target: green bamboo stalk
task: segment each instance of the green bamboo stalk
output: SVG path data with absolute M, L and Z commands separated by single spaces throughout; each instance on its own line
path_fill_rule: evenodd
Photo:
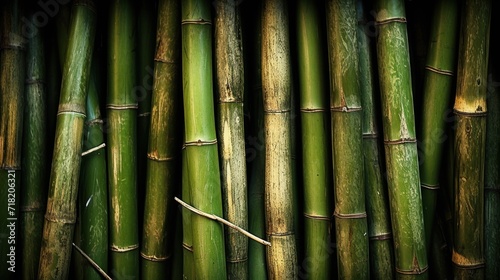
M 192 206 L 206 213 L 222 216 L 223 213 L 218 153 L 213 102 L 212 63 L 212 41 L 211 8 L 209 1 L 195 0 L 182 1 L 182 59 L 185 138 L 188 174 L 191 192 L 191 197 Z M 226 272 L 224 234 L 223 226 L 215 221 L 210 220 L 195 214 L 191 219 L 192 223 L 194 256 L 196 278 L 203 279 L 226 279 Z
M 398 278 L 409 279 L 416 279 L 427 278 L 428 263 L 425 242 L 425 235 L 421 197 L 414 114 L 406 22 L 404 0 L 379 0 L 376 12 L 377 29 L 378 33 L 377 46 L 378 69 L 382 102 L 383 128 L 387 177 L 395 255 L 395 268 Z
M 46 200 L 48 177 L 48 170 L 46 166 L 47 158 L 47 138 L 46 131 L 47 121 L 46 102 L 47 96 L 45 88 L 46 77 L 45 72 L 45 52 L 41 30 L 37 30 L 35 34 L 28 39 L 26 58 L 25 108 L 24 112 L 22 164 L 23 190 L 21 194 L 20 217 L 20 231 L 21 257 L 20 268 L 22 266 L 21 279 L 33 279 L 37 278 L 42 237 Z M 29 18 L 31 22 L 35 19 L 32 13 Z
M 454 147 L 455 154 L 454 189 L 454 217 L 452 261 L 454 265 L 454 279 L 484 279 L 484 169 L 487 107 L 486 98 L 490 23 L 491 11 L 491 1 L 485 1 L 465 0 L 463 8 L 458 63 L 457 88 L 454 107 L 454 111 L 457 117 L 457 122 Z
M 154 79 L 154 61 L 155 53 L 157 14 L 158 7 L 156 5 L 156 1 L 151 0 L 139 1 L 137 19 L 137 40 L 136 44 L 137 52 L 137 79 L 138 85 L 134 88 L 138 103 L 137 118 L 137 133 L 140 137 L 137 138 L 137 162 L 138 172 L 137 176 L 138 184 L 138 196 L 139 224 L 143 225 L 142 219 L 143 217 L 146 184 L 147 158 L 149 138 L 149 133 L 151 117 L 151 102 Z
M 99 96 L 96 76 L 99 65 L 98 57 L 94 56 L 87 100 L 86 110 L 87 114 L 86 125 L 83 147 L 87 154 L 82 158 L 82 169 L 80 177 L 80 214 L 81 226 L 80 230 L 81 234 L 81 248 L 104 272 L 108 273 L 108 251 L 109 247 L 108 236 L 108 197 L 106 163 L 106 154 L 104 146 L 103 124 L 99 104 Z M 83 279 L 101 279 L 100 274 L 94 269 L 90 263 L 84 260 Z
M 297 248 L 294 229 L 294 215 L 292 179 L 291 144 L 291 76 L 289 36 L 288 7 L 286 1 L 280 0 L 266 0 L 263 6 L 262 17 L 262 82 L 264 109 L 265 155 L 265 198 L 266 220 L 266 231 L 268 238 L 272 245 L 267 248 L 267 259 L 268 279 L 291 279 L 297 277 L 298 269 Z
M 0 105 L 0 160 L 0 200 L 3 206 L 0 215 L 1 226 L 0 231 L 0 279 L 16 279 L 18 268 L 17 264 L 21 262 L 19 255 L 19 240 L 17 236 L 19 226 L 19 202 L 21 198 L 20 186 L 22 177 L 21 166 L 24 97 L 25 77 L 25 39 L 22 35 L 21 25 L 22 7 L 18 1 L 6 1 L 1 4 L 1 13 L 2 19 L 0 47 Z
M 376 90 L 374 60 L 370 39 L 367 33 L 367 22 L 363 0 L 357 0 L 358 31 L 357 34 L 358 40 L 360 87 L 363 112 L 363 142 L 365 175 L 366 207 L 368 222 L 368 234 L 370 241 L 369 249 L 370 255 L 370 269 L 371 277 L 375 279 L 394 279 L 394 252 L 392 242 L 392 235 L 390 219 L 389 204 L 387 193 L 387 186 L 383 178 L 382 163 L 382 153 L 379 143 L 380 139 L 377 115 L 378 113 L 378 101 L 375 97 Z
M 149 145 L 147 157 L 147 169 L 143 235 L 141 248 L 142 266 L 141 274 L 143 279 L 161 279 L 170 273 L 172 250 L 175 228 L 173 222 L 175 218 L 175 203 L 173 199 L 180 178 L 178 169 L 181 146 L 181 123 L 179 119 L 181 115 L 182 102 L 180 62 L 181 29 L 179 24 L 180 18 L 180 3 L 176 0 L 159 1 L 157 42 L 152 99 L 151 123 L 149 133 Z
M 299 272 L 306 278 L 315 279 L 330 279 L 331 270 L 330 256 L 333 252 L 330 234 L 331 220 L 331 207 L 330 203 L 331 195 L 331 164 L 330 151 L 328 146 L 330 142 L 328 114 L 326 113 L 328 101 L 327 78 L 324 73 L 325 66 L 322 55 L 324 54 L 322 32 L 320 17 L 320 5 L 314 1 L 300 0 L 297 4 L 297 27 L 298 61 L 300 92 L 300 109 L 302 129 L 302 145 L 304 196 L 304 222 L 305 232 L 304 240 L 305 246 L 304 265 Z
M 190 280 L 195 279 L 195 268 L 194 264 L 193 243 L 193 233 L 191 219 L 192 215 L 191 211 L 183 207 L 182 208 L 182 221 L 183 237 L 182 241 L 183 253 L 183 279 Z M 182 153 L 182 189 L 181 193 L 183 201 L 191 205 L 191 188 L 188 170 L 187 155 L 186 151 L 185 146 L 183 146 Z
M 488 92 L 488 111 L 486 127 L 486 147 L 488 147 L 488 152 L 485 156 L 485 248 L 485 279 L 496 279 L 500 273 L 500 237 L 500 173 L 500 148 L 498 144 L 498 139 L 500 139 L 500 98 L 498 66 L 494 63 L 499 60 L 495 52 L 491 52 L 489 63 Z M 492 17 L 492 30 L 490 34 L 495 34 L 493 29 L 498 30 L 497 26 L 498 20 Z M 493 39 L 490 43 L 490 47 L 493 51 L 499 44 Z M 494 3 L 493 9 L 499 6 Z
M 244 87 L 244 70 L 242 36 L 239 5 L 237 0 L 219 0 L 215 3 L 215 24 L 214 33 L 216 68 L 216 79 L 219 102 L 217 126 L 218 124 L 219 153 L 221 168 L 221 184 L 222 188 L 224 219 L 247 230 L 248 224 L 247 185 L 245 147 L 244 114 L 243 109 Z M 230 227 L 225 232 L 227 279 L 248 279 L 248 238 Z
M 335 201 L 335 217 L 338 264 L 338 275 L 340 279 L 369 278 L 369 249 L 367 217 L 365 207 L 365 197 L 362 122 L 361 95 L 358 81 L 357 26 L 356 3 L 352 0 L 333 0 L 326 3 L 329 67 L 330 65 L 330 93 L 332 146 Z
M 95 10 L 93 1 L 76 1 L 73 5 L 71 23 L 69 27 L 69 38 L 64 67 L 56 129 L 56 136 L 45 219 L 38 278 L 42 279 L 67 278 L 71 254 L 71 246 L 76 218 L 76 207 L 82 147 L 83 131 L 85 116 L 85 104 L 88 88 L 95 30 Z
M 250 209 L 248 216 L 248 223 L 249 231 L 261 238 L 266 236 L 265 227 L 264 179 L 265 169 L 264 120 L 262 88 L 261 63 L 261 39 L 262 29 L 261 21 L 262 1 L 245 1 L 243 8 L 243 33 L 248 35 L 243 37 L 245 52 L 245 65 L 249 71 L 245 71 L 248 81 L 245 80 L 247 93 L 245 94 L 246 102 L 251 121 L 247 123 L 250 129 L 247 130 L 247 158 L 249 167 L 248 182 L 248 209 Z M 266 248 L 257 242 L 250 241 L 248 245 L 248 264 L 249 268 L 248 275 L 248 279 L 267 279 L 266 252 Z
M 450 98 L 455 85 L 454 73 L 456 66 L 456 50 L 459 25 L 458 1 L 452 0 L 443 0 L 436 2 L 429 44 L 429 48 L 425 70 L 423 93 L 423 110 L 419 145 L 421 153 L 420 160 L 420 174 L 422 198 L 427 247 L 429 248 L 431 242 L 432 228 L 434 222 L 437 194 L 439 187 L 439 180 L 441 161 L 443 157 L 443 148 L 446 122 L 445 113 L 451 107 Z
M 108 182 L 110 206 L 110 270 L 113 278 L 139 277 L 139 229 L 138 225 L 136 143 L 137 101 L 134 90 L 136 75 L 134 41 L 136 21 L 135 20 L 134 1 L 111 1 L 109 12 L 108 76 L 107 114 L 109 125 L 107 140 L 108 140 Z

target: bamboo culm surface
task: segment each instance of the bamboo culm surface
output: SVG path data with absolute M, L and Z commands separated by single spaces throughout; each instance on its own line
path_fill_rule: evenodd
M 22 266 L 21 279 L 32 279 L 37 278 L 45 211 L 48 177 L 48 169 L 46 164 L 48 143 L 45 133 L 47 125 L 47 113 L 46 108 L 47 94 L 45 84 L 46 80 L 44 39 L 45 33 L 38 29 L 36 34 L 32 37 L 28 38 L 26 56 L 26 68 L 25 107 L 24 113 L 22 162 L 23 186 L 21 194 L 20 217 L 20 240 L 22 258 L 20 268 Z M 30 20 L 34 20 L 34 14 L 31 14 Z
M 85 106 L 88 89 L 96 23 L 95 7 L 92 1 L 76 1 L 71 8 L 73 14 L 69 28 L 69 38 L 63 72 L 61 91 L 56 127 L 56 132 L 47 203 L 38 276 L 39 279 L 64 279 L 68 277 L 72 246 L 74 227 L 76 220 L 77 205 L 78 181 L 80 169 L 85 116 Z
M 108 84 L 107 107 L 108 130 L 107 139 L 108 147 L 107 151 L 108 181 L 110 216 L 109 223 L 110 241 L 110 270 L 113 277 L 139 277 L 139 237 L 137 195 L 137 168 L 136 143 L 137 99 L 133 89 L 135 85 L 135 59 L 134 40 L 136 22 L 135 17 L 135 8 L 133 1 L 110 1 L 108 25 L 110 43 L 108 45 Z
M 283 0 L 264 1 L 262 13 L 262 82 L 264 113 L 265 154 L 265 200 L 266 230 L 267 238 L 273 246 L 268 247 L 266 252 L 268 275 L 268 279 L 293 279 L 298 277 L 298 262 L 294 223 L 292 179 L 291 144 L 291 83 L 290 60 L 288 4 Z
M 246 169 L 244 120 L 243 104 L 244 92 L 244 69 L 240 11 L 236 0 L 220 0 L 215 2 L 214 28 L 217 93 L 219 98 L 217 122 L 218 126 L 219 154 L 221 168 L 221 185 L 222 189 L 224 218 L 230 222 L 245 229 L 248 228 L 247 182 Z M 248 238 L 233 229 L 227 227 L 225 234 L 227 269 L 227 279 L 248 279 Z
M 304 235 L 305 251 L 304 259 L 308 265 L 299 270 L 299 275 L 315 279 L 329 279 L 332 271 L 330 261 L 330 255 L 334 253 L 333 243 L 330 236 L 331 216 L 331 175 L 330 128 L 329 124 L 327 78 L 325 71 L 327 66 L 321 58 L 325 53 L 323 32 L 320 9 L 323 7 L 314 1 L 300 0 L 297 7 L 297 25 L 298 61 L 300 92 L 300 105 L 302 136 L 302 162 L 304 190 L 304 224 L 305 230 Z
M 151 104 L 151 118 L 149 132 L 149 144 L 147 157 L 146 190 L 141 252 L 142 262 L 141 278 L 148 279 L 163 278 L 170 273 L 173 240 L 176 229 L 171 222 L 175 219 L 174 195 L 181 180 L 179 167 L 181 151 L 182 122 L 178 122 L 182 117 L 182 100 L 180 68 L 181 64 L 180 47 L 181 40 L 180 15 L 181 3 L 177 0 L 163 0 L 159 2 L 158 17 L 158 27 L 155 61 L 153 90 Z
M 425 71 L 423 93 L 424 97 L 423 104 L 423 110 L 419 143 L 422 153 L 420 159 L 420 172 L 422 199 L 427 247 L 430 247 L 432 228 L 434 221 L 436 204 L 439 187 L 439 178 L 445 135 L 445 128 L 447 124 L 445 116 L 447 111 L 451 110 L 451 96 L 455 86 L 455 80 L 459 22 L 459 1 L 447 0 L 439 0 L 435 6 L 432 30 L 430 35 L 428 55 Z
M 454 203 L 453 242 L 452 261 L 454 265 L 454 278 L 459 279 L 484 279 L 484 167 L 486 132 L 486 122 L 487 106 L 486 99 L 491 9 L 491 1 L 465 0 L 463 4 L 462 11 L 457 77 L 457 86 L 454 107 L 456 118 L 456 129 L 454 143 L 455 162 L 454 167 Z
M 361 0 L 357 0 L 358 29 L 357 33 L 358 41 L 360 86 L 363 116 L 363 141 L 365 176 L 365 196 L 368 226 L 368 230 L 370 259 L 370 273 L 372 278 L 379 279 L 390 279 L 394 278 L 394 255 L 391 225 L 387 189 L 387 185 L 383 177 L 383 156 L 380 143 L 378 116 L 379 111 L 378 107 L 379 103 L 376 80 L 374 52 L 368 33 L 368 27 L 367 16 L 365 13 L 365 3 Z
M 424 226 L 416 139 L 409 52 L 404 1 L 380 0 L 376 2 L 377 48 L 378 69 L 381 95 L 382 120 L 385 150 L 385 160 L 394 244 L 395 258 L 395 270 L 399 279 L 426 279 L 428 267 L 427 254 L 425 244 Z
M 218 151 L 213 99 L 212 64 L 212 19 L 210 2 L 201 0 L 182 1 L 181 9 L 182 37 L 182 70 L 186 157 L 190 190 L 191 205 L 203 212 L 221 217 L 223 213 Z M 192 240 L 195 277 L 199 279 L 207 279 L 211 278 L 226 279 L 226 261 L 224 239 L 224 229 L 222 225 L 216 222 L 197 215 L 191 215 Z

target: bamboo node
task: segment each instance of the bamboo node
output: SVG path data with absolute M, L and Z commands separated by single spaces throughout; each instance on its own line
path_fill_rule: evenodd
M 407 19 L 404 17 L 396 17 L 392 18 L 388 18 L 383 20 L 377 21 L 375 23 L 376 26 L 392 23 L 407 23 Z
M 414 138 L 400 138 L 402 139 L 392 140 L 384 140 L 384 144 L 387 145 L 395 145 L 409 143 L 415 143 L 418 141 Z
M 475 112 L 470 112 L 462 111 L 457 109 L 453 109 L 454 113 L 459 116 L 476 117 L 483 117 L 487 116 L 487 111 L 483 111 L 481 106 L 480 108 L 479 106 L 478 110 L 474 111 Z
M 164 256 L 146 255 L 145 253 L 141 252 L 140 253 L 141 257 L 146 260 L 154 262 L 163 262 L 169 260 L 171 257 L 171 255 Z
M 175 200 L 184 207 L 194 213 L 204 217 L 212 220 L 217 221 L 230 227 L 231 228 L 236 230 L 250 238 L 264 245 L 271 246 L 271 243 L 260 238 L 252 234 L 238 226 L 228 221 L 213 214 L 209 214 L 202 211 L 184 202 L 178 198 L 174 197 Z
M 158 162 L 163 162 L 172 161 L 176 159 L 178 157 L 173 156 L 167 157 L 161 157 L 157 155 L 156 154 L 158 153 L 153 153 L 149 152 L 148 154 L 147 152 L 147 159 Z
M 81 156 L 84 156 L 96 151 L 100 149 L 103 149 L 106 145 L 107 144 L 103 143 L 86 151 L 82 152 Z
M 285 232 L 277 232 L 271 233 L 273 232 L 268 232 L 266 233 L 269 237 L 276 236 L 280 237 L 285 236 L 291 236 L 295 234 L 295 232 L 293 231 L 289 231 Z
M 366 212 L 354 213 L 350 213 L 346 214 L 338 213 L 336 210 L 333 215 L 337 218 L 342 219 L 359 219 L 366 218 L 367 216 Z
M 392 238 L 392 233 L 381 233 L 383 234 L 374 235 L 369 237 L 370 241 L 371 240 L 379 241 L 388 240 Z
M 269 114 L 276 114 L 287 113 L 291 111 L 291 109 L 283 109 L 279 110 L 267 109 L 263 109 L 264 113 Z
M 232 264 L 242 263 L 248 261 L 248 257 L 244 257 L 246 258 L 240 258 L 230 259 L 226 259 L 226 262 Z
M 352 107 L 344 106 L 340 106 L 338 107 L 332 107 L 331 106 L 330 111 L 335 112 L 346 112 L 344 113 L 357 112 L 362 110 L 362 108 L 360 107 Z
M 121 247 L 123 246 L 112 245 L 110 246 L 110 250 L 114 252 L 117 252 L 122 253 L 131 251 L 135 250 L 139 248 L 139 245 L 137 244 L 132 244 L 134 245 L 125 246 Z
M 115 110 L 123 110 L 134 109 L 138 109 L 138 104 L 136 103 L 134 104 L 107 104 L 106 108 L 108 109 Z
M 445 70 L 441 69 L 431 66 L 427 65 L 426 67 L 425 65 L 425 69 L 438 74 L 449 76 L 454 76 L 454 72 L 450 70 Z
M 375 132 L 372 132 L 368 133 L 363 133 L 362 135 L 363 139 L 377 139 L 379 135 L 379 134 Z
M 316 220 L 320 220 L 331 221 L 330 217 L 326 216 L 315 215 L 304 213 L 303 212 L 304 217 L 310 219 Z
M 184 249 L 190 251 L 188 252 L 193 252 L 193 246 L 187 244 L 183 242 L 182 245 L 182 246 Z
M 184 142 L 186 143 L 184 144 L 186 147 L 189 146 L 201 146 L 212 145 L 217 144 L 217 139 L 211 140 L 203 140 L 199 139 L 195 141 Z
M 440 189 L 440 185 L 438 184 L 433 185 L 421 183 L 421 187 L 427 189 L 432 190 L 436 190 Z
M 52 214 L 45 214 L 44 219 L 50 222 L 56 223 L 71 224 L 75 224 L 76 222 L 76 217 L 57 217 L 56 215 Z
M 202 19 L 204 18 L 200 18 L 198 19 L 185 19 L 181 21 L 182 26 L 183 25 L 186 24 L 190 24 L 207 25 L 212 25 L 212 22 L 210 20 Z
M 397 267 L 395 269 L 397 273 L 405 275 L 419 275 L 425 273 L 428 269 L 428 265 L 424 266 L 426 267 L 420 268 L 416 267 L 412 270 L 407 270 L 401 269 Z
M 324 112 L 326 111 L 325 108 L 300 108 L 300 112 L 307 113 L 311 113 Z

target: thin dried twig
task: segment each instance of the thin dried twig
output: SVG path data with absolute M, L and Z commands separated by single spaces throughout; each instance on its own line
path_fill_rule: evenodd
M 267 246 L 271 246 L 271 243 L 256 236 L 226 220 L 215 215 L 206 213 L 184 202 L 180 199 L 176 197 L 174 199 L 184 207 L 189 210 L 199 215 L 222 223 L 240 232 L 250 238 L 262 244 Z

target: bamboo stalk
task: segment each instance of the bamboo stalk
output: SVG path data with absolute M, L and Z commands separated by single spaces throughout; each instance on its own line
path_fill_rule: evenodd
M 246 170 L 244 116 L 243 108 L 244 88 L 244 70 L 242 36 L 240 17 L 240 11 L 237 0 L 219 0 L 214 2 L 215 6 L 215 25 L 214 32 L 217 92 L 219 100 L 217 126 L 218 124 L 219 153 L 221 169 L 221 183 L 222 189 L 224 218 L 239 227 L 248 228 L 247 181 Z M 230 227 L 225 232 L 227 277 L 231 279 L 248 279 L 248 239 Z
M 367 19 L 365 15 L 365 3 L 361 0 L 357 0 L 358 32 L 357 31 L 358 40 L 360 87 L 363 112 L 363 141 L 365 176 L 366 207 L 368 222 L 368 228 L 370 260 L 370 273 L 372 278 L 377 279 L 394 279 L 394 252 L 392 242 L 392 234 L 387 190 L 387 186 L 383 178 L 383 174 L 382 167 L 383 157 L 380 145 L 379 126 L 377 117 L 379 101 L 376 97 L 375 69 L 373 53 L 371 42 L 367 32 Z
M 489 60 L 489 72 L 487 89 L 487 95 L 488 112 L 486 124 L 486 145 L 488 152 L 485 156 L 485 248 L 485 279 L 496 279 L 500 273 L 500 266 L 496 265 L 500 263 L 500 241 L 499 237 L 500 229 L 500 171 L 500 148 L 498 144 L 498 139 L 500 139 L 500 101 L 499 78 L 498 67 L 495 63 L 498 59 L 498 55 L 492 51 Z M 492 18 L 491 28 L 492 26 L 491 34 L 498 30 L 497 25 L 498 21 L 496 18 Z M 495 50 L 498 45 L 496 40 L 490 41 L 490 49 Z M 498 8 L 498 4 L 495 2 L 492 9 Z
M 291 85 L 288 10 L 287 2 L 280 0 L 266 0 L 263 6 L 262 17 L 262 80 L 264 112 L 265 152 L 265 193 L 266 227 L 267 238 L 273 245 L 267 248 L 267 257 L 268 279 L 289 279 L 296 278 L 298 270 L 297 248 L 294 229 L 294 214 L 292 180 L 291 143 Z
M 86 113 L 87 111 L 86 127 L 83 145 L 84 152 L 82 154 L 82 170 L 80 174 L 80 207 L 81 211 L 80 215 L 81 248 L 104 272 L 108 272 L 108 251 L 109 247 L 108 236 L 108 191 L 106 167 L 106 152 L 103 131 L 103 122 L 99 105 L 99 96 L 96 76 L 99 65 L 98 58 L 94 56 L 87 98 Z M 83 279 L 101 279 L 100 273 L 93 268 L 88 262 L 85 262 L 83 273 Z
M 9 1 L 1 4 L 1 18 L 0 63 L 0 182 L 0 200 L 2 204 L 2 210 L 0 214 L 1 223 L 0 234 L 0 278 L 16 278 L 17 274 L 16 262 L 20 263 L 19 254 L 18 238 L 19 226 L 18 220 L 21 195 L 20 188 L 22 175 L 21 171 L 22 167 L 21 159 L 22 147 L 24 95 L 26 65 L 25 67 L 25 40 L 21 32 L 21 17 L 23 13 L 19 1 Z
M 137 85 L 134 89 L 138 103 L 137 116 L 137 149 L 137 165 L 138 195 L 139 225 L 143 226 L 144 207 L 146 187 L 147 161 L 151 116 L 151 102 L 154 80 L 154 68 L 157 16 L 158 6 L 157 1 L 150 0 L 139 1 L 138 6 L 137 19 L 137 40 L 136 44 L 137 52 Z
M 82 147 L 83 131 L 85 115 L 85 104 L 88 87 L 95 30 L 95 9 L 92 1 L 76 1 L 73 5 L 72 11 L 73 15 L 69 29 L 69 39 L 66 60 L 65 60 L 56 128 L 55 146 L 54 151 L 45 219 L 38 278 L 42 279 L 67 278 L 71 254 L 71 246 L 76 215 L 76 207 Z
M 456 66 L 456 50 L 459 25 L 458 2 L 453 0 L 441 0 L 436 3 L 435 7 L 428 54 L 424 80 L 423 95 L 423 110 L 419 143 L 421 151 L 420 164 L 420 173 L 422 198 L 427 247 L 430 248 L 432 229 L 434 221 L 441 163 L 443 156 L 446 120 L 445 115 L 451 106 L 450 97 L 455 85 L 454 73 Z
M 455 153 L 454 190 L 454 216 L 452 261 L 454 265 L 454 279 L 484 279 L 484 165 L 486 130 L 486 119 L 487 107 L 486 98 L 489 43 L 489 34 L 491 11 L 491 1 L 484 1 L 466 0 L 462 7 L 462 20 L 458 62 L 457 87 L 454 108 L 457 120 L 454 148 Z
M 20 225 L 18 221 L 19 215 L 19 203 L 21 199 L 20 185 L 22 176 L 21 169 L 22 138 L 25 78 L 25 43 L 21 28 L 22 7 L 18 1 L 6 1 L 1 4 L 1 13 L 2 19 L 0 47 L 0 154 L 0 200 L 3 206 L 0 215 L 1 224 L 0 233 L 0 279 L 16 279 L 18 268 L 17 264 L 21 262 L 19 257 L 18 234 Z
M 47 96 L 45 88 L 45 52 L 41 30 L 37 30 L 33 37 L 28 38 L 26 57 L 25 108 L 24 112 L 22 164 L 23 190 L 21 194 L 20 217 L 20 238 L 21 250 L 20 268 L 22 266 L 21 279 L 33 279 L 37 277 L 42 237 L 46 198 L 48 180 L 46 163 L 48 147 L 47 143 L 48 135 L 46 135 L 47 118 L 46 103 Z M 30 22 L 35 19 L 33 12 L 29 18 Z
M 139 229 L 138 225 L 136 143 L 137 99 L 134 95 L 135 77 L 135 52 L 134 48 L 135 8 L 133 1 L 127 1 L 111 1 L 109 12 L 108 79 L 107 114 L 109 124 L 108 135 L 108 183 L 110 206 L 110 270 L 113 278 L 139 277 Z
M 187 164 L 191 195 L 191 204 L 202 211 L 219 216 L 223 215 L 219 164 L 214 112 L 213 97 L 212 68 L 212 36 L 211 7 L 209 1 L 195 0 L 182 1 L 182 60 L 185 138 Z M 220 279 L 226 279 L 225 247 L 223 226 L 216 222 L 197 215 L 191 217 L 192 226 L 195 269 L 196 278 L 203 279 L 213 278 Z
M 191 220 L 192 212 L 185 208 L 181 208 L 182 216 L 182 221 L 183 237 L 182 241 L 183 253 L 183 279 L 190 280 L 195 279 L 195 268 L 194 264 L 193 243 L 193 233 Z M 191 187 L 189 177 L 187 161 L 187 155 L 186 151 L 185 146 L 183 146 L 182 153 L 182 192 L 181 190 L 182 199 L 187 203 L 191 203 Z
M 262 1 L 245 2 L 242 4 L 245 11 L 242 15 L 243 32 L 247 36 L 243 36 L 245 52 L 245 66 L 249 70 L 244 72 L 247 76 L 245 82 L 247 91 L 245 94 L 246 102 L 251 121 L 246 123 L 251 127 L 247 132 L 247 147 L 246 152 L 249 172 L 248 177 L 248 209 L 250 209 L 248 216 L 248 223 L 249 231 L 262 238 L 266 237 L 265 226 L 264 180 L 265 169 L 264 120 L 262 89 L 261 60 L 261 42 L 262 26 L 261 21 Z M 267 279 L 266 252 L 266 248 L 255 242 L 248 243 L 248 253 L 249 279 Z
M 376 13 L 376 20 L 378 34 L 377 45 L 378 68 L 382 103 L 383 127 L 388 188 L 395 255 L 395 268 L 398 278 L 418 279 L 427 278 L 428 263 L 425 242 L 425 236 L 419 174 L 412 89 L 404 2 L 400 0 L 379 0 Z
M 363 153 L 361 93 L 358 81 L 357 28 L 357 18 L 355 1 L 350 0 L 328 1 L 326 7 L 327 21 L 328 51 L 330 71 L 330 96 L 331 122 L 335 207 L 334 214 L 335 218 L 338 264 L 338 275 L 340 279 L 353 279 L 358 278 L 365 279 L 369 277 L 368 229 L 365 205 L 364 168 Z
M 325 65 L 322 59 L 325 50 L 320 46 L 324 44 L 320 18 L 320 4 L 313 1 L 302 0 L 297 2 L 297 25 L 298 61 L 300 92 L 300 109 L 302 129 L 302 145 L 304 196 L 304 204 L 305 250 L 304 263 L 308 265 L 300 270 L 301 276 L 313 279 L 330 279 L 331 270 L 330 256 L 333 252 L 330 236 L 331 218 L 331 199 L 331 162 L 329 145 L 330 141 L 329 132 L 329 124 L 327 110 L 328 99 L 327 80 L 324 74 Z
M 141 249 L 142 265 L 141 275 L 145 279 L 158 279 L 163 278 L 170 273 L 173 240 L 175 235 L 175 204 L 173 198 L 180 180 L 179 165 L 182 140 L 180 117 L 182 113 L 182 100 L 180 68 L 181 41 L 180 16 L 180 2 L 176 0 L 159 1 L 158 18 L 158 25 L 153 90 L 152 94 L 151 123 L 149 131 L 149 144 L 147 157 L 146 196 L 144 214 L 144 223 Z

